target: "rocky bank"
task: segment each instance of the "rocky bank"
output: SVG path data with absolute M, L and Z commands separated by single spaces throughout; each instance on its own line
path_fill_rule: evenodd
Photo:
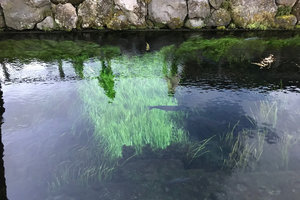
M 176 29 L 180 28 L 199 29 L 258 29 L 262 30 L 271 29 L 294 29 L 300 27 L 300 0 L 198 0 L 0 0 L 0 29 L 5 30 L 20 30 L 37 29 L 45 31 L 61 30 L 68 31 L 75 29 L 107 29 L 116 30 L 139 29 L 159 29 L 163 28 Z

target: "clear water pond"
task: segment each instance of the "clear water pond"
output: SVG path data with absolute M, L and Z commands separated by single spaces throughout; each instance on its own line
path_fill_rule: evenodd
M 0 75 L 5 109 L 2 127 L 2 142 L 4 146 L 4 162 L 7 198 L 11 200 L 135 200 L 194 200 L 242 200 L 265 199 L 280 200 L 284 199 L 299 200 L 300 192 L 300 36 L 297 32 L 222 33 L 218 32 L 197 33 L 189 32 L 111 32 L 91 33 L 39 34 L 0 34 Z

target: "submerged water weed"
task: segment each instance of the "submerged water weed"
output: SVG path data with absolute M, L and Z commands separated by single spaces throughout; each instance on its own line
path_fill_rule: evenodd
M 88 80 L 78 88 L 86 107 L 86 111 L 95 127 L 94 137 L 105 150 L 105 155 L 112 160 L 122 156 L 122 145 L 133 146 L 137 152 L 141 152 L 143 146 L 148 144 L 154 149 L 165 148 L 173 143 L 185 142 L 187 139 L 187 133 L 174 122 L 183 116 L 180 112 L 168 112 L 156 109 L 149 109 L 149 106 L 155 106 L 159 105 L 170 106 L 177 106 L 176 100 L 168 95 L 168 88 L 162 72 L 162 65 L 165 58 L 158 53 L 150 55 L 149 53 L 142 57 L 135 57 L 129 58 L 124 56 L 111 61 L 111 68 L 114 74 L 119 74 L 115 81 L 115 97 L 112 102 L 108 103 L 109 101 L 105 92 L 97 83 L 94 79 Z
M 256 104 L 256 107 L 254 112 L 253 109 L 250 108 L 250 110 L 252 114 L 252 119 L 257 123 L 263 126 L 269 126 L 273 128 L 275 128 L 277 124 L 278 116 L 278 104 L 276 101 L 272 102 L 268 101 L 260 101 L 259 104 Z
M 97 78 L 98 81 L 100 86 L 102 87 L 105 92 L 106 96 L 110 98 L 112 101 L 115 97 L 115 95 L 116 93 L 114 89 L 115 82 L 114 79 L 115 77 L 112 70 L 109 62 L 106 65 L 105 61 L 102 61 L 102 68 L 100 72 L 100 74 Z
M 191 142 L 188 144 L 186 144 L 188 147 L 186 158 L 188 163 L 187 164 L 189 165 L 196 159 L 209 152 L 207 149 L 207 146 L 210 141 L 215 137 L 213 135 L 213 137 L 206 139 L 200 142 Z
M 281 164 L 284 169 L 288 169 L 289 161 L 289 149 L 298 142 L 296 137 L 292 135 L 287 133 L 284 133 L 284 137 L 283 135 L 281 146 L 280 145 L 281 159 L 282 163 Z
M 225 144 L 223 144 L 231 149 L 227 157 L 224 158 L 224 166 L 225 168 L 246 170 L 244 169 L 255 169 L 255 167 L 259 161 L 262 155 L 264 147 L 265 139 L 266 133 L 267 135 L 267 130 L 263 129 L 253 130 L 245 129 L 238 133 L 235 137 L 233 134 L 234 127 L 232 131 L 230 131 L 225 135 L 224 140 Z M 253 136 L 254 133 L 254 137 Z

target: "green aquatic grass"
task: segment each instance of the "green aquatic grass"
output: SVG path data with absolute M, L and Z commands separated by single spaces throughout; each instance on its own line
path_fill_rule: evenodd
M 298 144 L 299 140 L 299 137 L 297 137 L 294 135 L 290 134 L 286 132 L 285 132 L 282 138 L 280 146 L 281 161 L 281 165 L 283 169 L 288 169 L 289 163 L 289 153 L 291 148 L 296 144 Z
M 254 107 L 255 111 L 252 111 L 254 110 L 250 108 L 251 114 L 252 112 L 252 119 L 257 123 L 263 126 L 269 126 L 273 128 L 275 128 L 277 124 L 278 118 L 278 102 L 274 101 L 273 102 L 269 101 L 261 101 Z
M 212 137 L 199 142 L 190 142 L 190 144 L 187 144 L 188 148 L 186 156 L 187 164 L 189 165 L 195 160 L 200 157 L 209 152 L 207 148 L 207 146 L 209 143 L 214 137 L 214 136 Z
M 103 86 L 99 87 L 98 81 L 92 78 L 97 74 L 95 70 L 91 69 L 90 75 L 91 79 L 85 81 L 79 88 L 79 92 L 85 105 L 88 115 L 95 129 L 94 137 L 105 150 L 107 157 L 114 159 L 121 157 L 123 145 L 133 146 L 139 153 L 145 145 L 149 145 L 154 149 L 161 149 L 165 148 L 173 143 L 185 142 L 187 139 L 187 133 L 176 124 L 185 114 L 178 112 L 168 112 L 157 109 L 149 109 L 149 106 L 156 106 L 160 105 L 169 106 L 174 106 L 178 105 L 176 99 L 168 95 L 168 88 L 167 83 L 164 78 L 163 67 L 165 56 L 159 52 L 151 54 L 146 54 L 142 56 L 135 56 L 131 57 L 123 56 L 110 61 L 110 77 L 113 77 L 114 85 L 112 90 L 116 92 L 113 99 L 108 95 Z M 107 66 L 102 66 L 102 70 L 107 69 Z
M 224 159 L 224 167 L 227 168 L 243 170 L 249 169 L 254 170 L 257 164 L 260 160 L 264 150 L 265 137 L 268 131 L 259 129 L 257 130 L 244 130 L 237 135 L 234 139 L 229 139 L 230 143 L 227 145 L 231 146 L 231 151 L 228 156 L 228 158 Z M 227 133 L 229 134 L 228 138 L 231 138 L 231 132 Z M 253 135 L 254 132 L 254 138 L 250 138 L 249 135 Z

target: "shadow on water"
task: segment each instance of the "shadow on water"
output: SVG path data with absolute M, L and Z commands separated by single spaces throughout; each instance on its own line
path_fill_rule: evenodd
M 300 71 L 299 62 L 300 40 L 297 32 L 263 33 L 199 33 L 129 32 L 125 33 L 91 33 L 2 35 L 0 42 L 0 74 L 3 87 L 6 112 L 3 127 L 4 159 L 8 198 L 17 199 L 121 199 L 252 199 L 295 199 L 299 193 L 298 170 L 300 166 L 299 147 L 299 106 Z M 276 58 L 270 69 L 262 69 L 251 63 L 259 62 L 271 54 Z M 150 44 L 150 50 L 146 48 L 146 43 Z M 288 181 L 285 187 L 279 186 Z

